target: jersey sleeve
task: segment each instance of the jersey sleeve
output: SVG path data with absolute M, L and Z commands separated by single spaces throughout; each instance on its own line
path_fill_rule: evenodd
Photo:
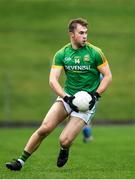
M 59 67 L 63 67 L 63 56 L 61 52 L 60 51 L 56 52 L 56 53 L 53 58 L 52 68 L 53 66 L 54 68 L 57 67 L 55 68 Z
M 98 68 L 107 64 L 108 63 L 106 58 L 104 54 L 101 49 L 99 49 L 96 54 L 95 60 L 96 58 L 96 64 L 97 68 Z

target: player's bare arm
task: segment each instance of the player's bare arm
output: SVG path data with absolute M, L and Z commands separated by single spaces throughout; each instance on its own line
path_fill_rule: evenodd
M 62 98 L 66 96 L 66 95 L 61 86 L 59 82 L 59 78 L 61 74 L 63 67 L 61 66 L 57 66 L 59 67 L 52 67 L 50 72 L 49 83 L 51 87 L 58 96 L 62 97 Z
M 97 90 L 98 93 L 101 94 L 106 90 L 112 81 L 112 76 L 108 63 L 106 65 L 98 67 L 99 70 L 102 75 L 103 73 L 103 77 L 102 81 L 101 81 L 99 86 Z
M 72 104 L 72 100 L 74 99 L 74 96 L 70 96 L 66 95 L 66 94 L 59 83 L 59 78 L 61 74 L 63 67 L 61 66 L 52 66 L 50 74 L 49 83 L 51 87 L 57 95 L 63 98 L 65 102 L 69 104 L 69 105 L 72 109 L 73 110 L 77 112 L 78 112 L 78 108 Z

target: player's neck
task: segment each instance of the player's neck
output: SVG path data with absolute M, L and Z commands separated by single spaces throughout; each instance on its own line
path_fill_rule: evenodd
M 84 47 L 80 45 L 80 46 L 71 40 L 71 45 L 74 50 L 80 49 Z
M 80 48 L 75 44 L 71 42 L 72 48 L 76 50 Z
M 71 45 L 74 50 L 76 50 L 80 48 L 81 47 L 77 47 L 79 46 L 71 39 Z

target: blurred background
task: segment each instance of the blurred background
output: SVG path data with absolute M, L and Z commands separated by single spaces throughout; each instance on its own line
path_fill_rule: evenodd
M 134 122 L 135 116 L 135 77 L 134 73 L 135 61 L 135 24 L 135 1 L 133 0 L 79 0 L 15 0 L 0 0 L 0 123 L 8 123 L 35 122 L 40 123 L 44 117 L 51 105 L 55 101 L 55 96 L 48 84 L 48 78 L 53 57 L 56 51 L 69 42 L 67 26 L 70 19 L 81 17 L 87 19 L 89 23 L 89 34 L 88 38 L 91 43 L 101 48 L 108 60 L 113 74 L 113 82 L 110 87 L 102 97 L 95 118 L 95 122 L 104 120 L 118 122 Z M 64 82 L 62 78 L 60 82 Z

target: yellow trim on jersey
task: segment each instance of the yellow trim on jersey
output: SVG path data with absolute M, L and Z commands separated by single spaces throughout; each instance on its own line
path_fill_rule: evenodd
M 99 68 L 108 64 L 108 63 L 107 59 L 104 63 L 96 67 Z
M 52 68 L 63 68 L 63 66 L 56 65 L 52 65 Z

